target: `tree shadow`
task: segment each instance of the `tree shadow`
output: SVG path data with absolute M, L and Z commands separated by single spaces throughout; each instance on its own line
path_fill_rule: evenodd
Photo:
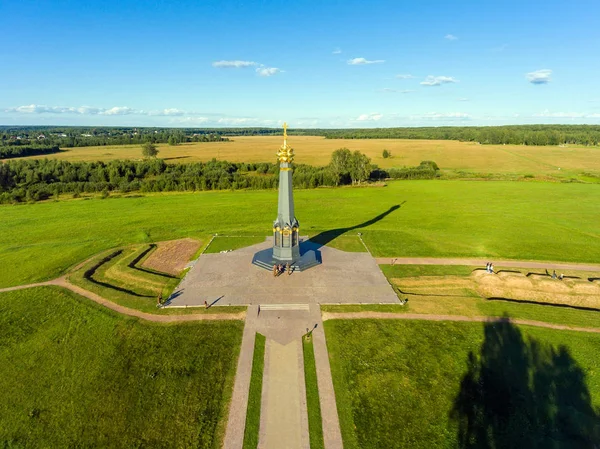
M 387 216 L 401 207 L 406 201 L 399 204 L 392 206 L 386 211 L 369 220 L 351 227 L 340 228 L 324 231 L 310 238 L 307 242 L 317 247 L 325 246 L 326 245 L 338 237 L 350 231 L 367 227 L 383 219 Z
M 468 355 L 468 369 L 461 382 L 460 391 L 455 399 L 451 417 L 458 425 L 458 447 L 484 449 L 519 448 L 596 448 L 600 442 L 600 410 L 595 410 L 591 403 L 591 397 L 587 386 L 585 373 L 570 354 L 566 346 L 555 347 L 530 338 L 525 339 L 518 328 L 506 318 L 498 322 L 486 323 L 484 329 L 485 338 L 478 358 L 473 351 Z

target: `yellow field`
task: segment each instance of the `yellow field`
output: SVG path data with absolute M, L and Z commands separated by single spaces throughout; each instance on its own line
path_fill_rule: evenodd
M 546 174 L 562 175 L 566 172 L 600 172 L 600 148 L 573 146 L 568 147 L 548 146 L 496 145 L 483 145 L 467 142 L 432 140 L 367 139 L 359 140 L 327 139 L 315 136 L 290 136 L 290 142 L 296 153 L 296 162 L 314 165 L 327 165 L 332 151 L 344 147 L 360 151 L 368 155 L 374 163 L 384 168 L 418 165 L 422 160 L 433 160 L 443 169 L 449 169 L 491 173 Z M 282 141 L 280 136 L 254 137 L 233 137 L 231 142 L 188 143 L 177 146 L 159 145 L 160 157 L 171 163 L 183 163 L 209 160 L 213 158 L 235 162 L 265 162 L 275 161 L 275 154 Z M 141 159 L 141 149 L 138 145 L 73 148 L 49 157 L 73 161 L 87 161 L 121 159 Z M 391 151 L 393 157 L 388 159 L 381 158 L 383 149 Z

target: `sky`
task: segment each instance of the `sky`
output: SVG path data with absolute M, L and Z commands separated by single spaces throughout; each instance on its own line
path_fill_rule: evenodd
M 321 1 L 105 0 L 0 0 L 0 125 L 162 126 L 167 127 L 219 127 L 280 126 L 286 120 L 291 128 L 359 128 L 405 126 L 489 125 L 543 123 L 600 124 L 600 4 L 599 0 L 405 1 L 325 0 Z

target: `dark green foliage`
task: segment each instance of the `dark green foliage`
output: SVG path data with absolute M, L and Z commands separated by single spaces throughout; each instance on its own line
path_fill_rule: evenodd
M 288 130 L 289 135 L 325 136 L 326 138 L 359 139 L 427 139 L 468 141 L 489 144 L 557 145 L 562 144 L 600 145 L 600 125 L 511 125 L 491 127 L 458 127 L 454 126 L 438 127 L 358 129 L 302 129 Z M 138 144 L 148 141 L 156 143 L 168 143 L 170 136 L 177 142 L 228 141 L 227 136 L 258 136 L 281 135 L 281 128 L 179 128 L 175 129 L 163 128 L 134 128 L 120 127 L 116 128 L 102 127 L 52 127 L 44 126 L 0 127 L 0 146 L 7 145 L 21 137 L 20 141 L 24 144 L 35 141 L 43 131 L 45 138 L 45 143 L 56 144 L 62 147 L 75 147 L 105 145 Z
M 62 193 L 72 193 L 77 196 L 83 193 L 103 192 L 103 198 L 113 191 L 128 192 L 134 191 L 149 192 L 256 189 L 270 189 L 278 187 L 279 166 L 275 163 L 231 163 L 214 159 L 206 163 L 180 164 L 167 164 L 161 159 L 149 158 L 142 161 L 118 160 L 107 162 L 72 162 L 48 159 L 18 160 L 0 164 L 0 203 L 44 200 Z M 381 170 L 371 164 L 365 155 L 357 151 L 353 153 L 345 148 L 334 153 L 333 162 L 342 151 L 344 158 L 323 168 L 306 165 L 295 165 L 293 180 L 295 188 L 314 188 L 322 186 L 334 186 L 388 178 L 401 179 L 430 179 L 436 177 L 436 171 L 431 167 L 432 162 L 422 163 L 419 167 L 398 169 Z
M 31 146 L 12 145 L 10 146 L 0 146 L 0 159 L 16 158 L 21 157 L 25 157 L 29 156 L 51 154 L 60 152 L 59 146 L 57 145 L 50 146 L 46 145 L 38 146 L 37 145 Z
M 385 159 L 389 158 L 390 156 L 391 158 L 391 152 L 390 152 L 386 149 L 384 149 L 382 153 L 382 157 Z
M 7 127 L 0 126 L 0 159 L 2 159 L 2 149 L 6 147 L 11 148 L 23 146 L 44 147 L 59 147 L 65 148 L 108 145 L 142 144 L 146 142 L 157 143 L 168 143 L 174 145 L 185 142 L 202 142 L 229 141 L 228 137 L 223 137 L 223 130 L 151 128 L 103 127 L 96 127 L 92 128 L 84 127 L 24 126 Z M 17 154 L 5 157 L 19 157 Z M 32 153 L 28 155 L 46 153 Z
M 259 434 L 263 375 L 266 337 L 257 333 L 255 339 L 251 378 L 250 381 L 245 428 L 244 435 L 243 449 L 256 449 L 258 445 Z
M 0 373 L 3 389 L 0 399 L 0 447 L 112 447 L 116 448 L 177 447 L 217 448 L 221 446 L 243 327 L 243 322 L 214 322 L 175 324 L 154 324 L 124 317 L 58 287 L 44 287 L 0 294 Z
M 142 153 L 144 157 L 155 157 L 157 156 L 159 151 L 158 151 L 157 147 L 154 143 L 150 142 L 145 142 L 142 146 Z
M 469 141 L 484 144 L 509 144 L 542 145 L 576 144 L 587 145 L 600 145 L 600 126 L 596 125 L 512 125 L 510 126 L 484 127 L 435 127 L 401 128 L 358 129 L 328 130 L 314 130 L 312 135 L 321 135 L 331 139 L 427 139 Z

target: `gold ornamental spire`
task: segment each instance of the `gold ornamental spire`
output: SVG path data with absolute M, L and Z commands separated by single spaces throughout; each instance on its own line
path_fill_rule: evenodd
M 293 162 L 294 157 L 294 153 L 292 148 L 287 145 L 287 129 L 288 127 L 286 121 L 283 125 L 284 132 L 283 136 L 284 140 L 283 144 L 277 154 L 280 163 L 289 163 Z

